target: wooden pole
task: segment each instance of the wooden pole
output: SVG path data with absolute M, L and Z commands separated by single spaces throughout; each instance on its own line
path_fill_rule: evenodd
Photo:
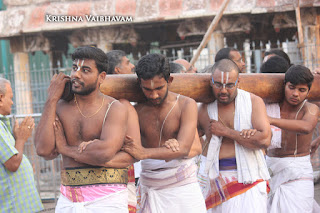
M 300 12 L 300 5 L 299 0 L 297 0 L 297 5 L 295 5 L 295 10 L 297 26 L 298 34 L 299 43 L 298 48 L 299 46 L 302 56 L 302 60 L 303 58 L 304 63 L 306 63 L 305 57 L 304 46 L 304 39 L 302 26 Z
M 224 1 L 219 10 L 217 14 L 214 18 L 209 27 L 200 44 L 195 54 L 192 58 L 190 62 L 191 66 L 193 66 L 197 60 L 200 54 L 203 49 L 207 44 L 209 41 L 211 37 L 212 32 L 213 32 L 221 18 L 223 14 L 224 10 L 229 2 L 229 0 L 224 0 Z
M 256 74 L 251 74 L 241 73 L 240 76 L 239 88 L 255 94 L 259 96 L 269 103 L 282 101 L 284 96 L 284 74 L 264 74 L 260 73 Z M 192 98 L 198 102 L 211 103 L 214 99 L 210 85 L 211 77 L 211 73 L 205 73 L 201 74 L 170 74 L 174 78 L 169 88 L 170 91 L 184 95 Z M 133 102 L 141 102 L 145 100 L 143 93 L 140 88 L 137 80 L 137 76 L 133 74 L 125 74 L 121 75 L 108 75 L 100 88 L 103 93 L 118 99 L 126 99 Z M 309 101 L 320 101 L 320 76 L 316 75 L 308 97 Z

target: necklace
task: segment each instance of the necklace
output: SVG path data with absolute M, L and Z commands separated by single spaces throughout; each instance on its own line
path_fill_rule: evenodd
M 176 100 L 174 104 L 170 110 L 167 114 L 162 124 L 160 131 L 159 146 L 159 148 L 161 143 L 162 137 L 162 133 L 165 122 L 171 112 L 177 103 L 180 96 L 180 94 L 178 94 L 178 97 L 177 95 Z
M 219 121 L 222 121 L 220 122 L 224 125 L 222 126 L 228 127 L 223 121 L 218 113 L 218 117 Z M 233 117 L 235 113 L 236 112 L 233 112 Z
M 221 122 L 223 125 L 223 126 L 227 127 L 219 115 L 218 113 L 219 122 L 220 120 Z
M 98 113 L 101 109 L 104 103 L 104 98 L 103 96 L 103 100 L 101 105 L 97 111 L 91 115 L 89 116 L 85 116 L 81 111 L 78 104 L 76 97 L 76 95 L 74 96 L 75 98 L 75 100 L 74 100 L 78 109 L 78 110 L 80 113 L 84 118 L 88 118 L 92 117 Z

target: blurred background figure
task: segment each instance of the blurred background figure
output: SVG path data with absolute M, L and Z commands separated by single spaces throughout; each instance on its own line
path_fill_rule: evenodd
M 236 49 L 234 48 L 226 47 L 228 48 L 223 48 L 218 51 L 215 57 L 215 62 L 219 61 L 222 59 L 229 59 L 236 63 L 240 71 L 240 73 L 245 73 L 245 63 L 243 62 L 241 53 Z
M 197 73 L 197 68 L 193 66 L 191 66 L 189 62 L 184 59 L 178 59 L 172 62 L 180 64 L 185 67 L 186 71 L 183 73 Z
M 261 67 L 260 70 L 261 73 L 284 73 L 288 70 L 290 66 L 286 59 L 283 58 L 283 57 L 276 55 L 274 55 L 264 62 Z
M 212 73 L 212 71 L 213 65 L 209 65 L 207 66 L 201 70 L 200 71 L 199 73 Z
M 289 57 L 284 51 L 276 49 L 277 50 L 272 50 L 265 52 L 265 56 L 264 57 L 263 62 L 265 62 L 274 56 L 279 56 L 285 59 L 289 65 L 290 68 L 291 64 L 292 66 L 291 61 Z
M 182 65 L 174 62 L 170 62 L 169 64 L 170 68 L 170 73 L 184 73 L 186 72 L 186 68 Z
M 130 74 L 134 73 L 134 69 L 135 67 L 126 56 L 126 54 L 124 51 L 120 50 L 113 50 L 106 53 L 108 59 L 109 67 L 107 73 L 108 74 Z

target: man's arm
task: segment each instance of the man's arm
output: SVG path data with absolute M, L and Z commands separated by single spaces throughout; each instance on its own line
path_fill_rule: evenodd
M 188 155 L 187 158 L 192 158 L 202 153 L 202 151 L 201 138 L 199 137 L 197 129 L 196 128 L 196 132 L 195 137 Z M 180 146 L 178 141 L 176 140 L 174 140 L 170 139 L 172 140 L 167 140 L 164 145 L 166 148 L 170 149 L 174 152 L 179 151 L 179 146 Z
M 129 153 L 137 159 L 139 160 L 148 159 L 153 159 L 170 160 L 174 159 L 187 157 L 189 153 L 195 136 L 197 125 L 197 106 L 195 101 L 188 98 L 185 103 L 181 113 L 180 124 L 180 128 L 177 136 L 177 140 L 179 144 L 179 150 L 175 152 L 165 147 L 153 148 L 145 148 L 141 146 L 134 146 L 132 139 L 128 138 L 125 140 L 125 144 L 123 150 Z M 175 140 L 174 138 L 169 140 Z
M 138 145 L 141 145 L 140 129 L 138 117 L 137 113 L 135 109 L 130 103 L 130 102 L 124 99 L 120 99 L 119 101 L 127 107 L 128 113 L 128 123 L 126 135 L 127 135 L 131 136 Z M 119 151 L 115 156 L 114 158 L 109 161 L 106 164 L 102 165 L 106 167 L 119 168 L 124 168 L 129 166 L 135 162 L 135 160 L 131 155 L 126 152 L 122 151 Z
M 319 108 L 315 105 L 307 102 L 305 106 L 306 108 L 305 112 L 301 120 L 275 118 L 269 117 L 270 124 L 279 127 L 279 128 L 284 130 L 291 131 L 301 134 L 310 134 L 314 129 L 316 125 L 318 120 Z
M 53 126 L 52 126 L 55 120 L 57 104 L 61 97 L 63 93 L 67 81 L 70 81 L 70 77 L 62 73 L 60 73 L 53 76 L 48 89 L 48 97 L 45 104 L 40 121 L 36 128 L 35 135 L 34 144 L 35 142 L 36 151 L 38 155 L 43 157 L 48 160 L 53 159 L 59 154 L 56 151 L 54 133 Z
M 103 165 L 107 162 L 111 160 L 120 149 L 123 143 L 125 134 L 127 130 L 127 120 L 128 116 L 127 107 L 118 101 L 112 104 L 110 109 L 101 133 L 100 139 L 96 139 L 92 140 L 92 143 L 88 144 L 84 152 L 79 152 L 79 146 L 71 146 L 67 144 L 62 125 L 58 119 L 54 123 L 54 129 L 56 141 L 57 148 L 58 152 L 75 160 L 79 162 L 85 163 L 91 165 Z
M 311 153 L 309 154 L 313 155 L 316 151 L 318 148 L 320 144 L 320 136 L 319 136 L 311 142 Z
M 208 105 L 203 103 L 198 107 L 198 115 L 197 128 L 199 136 L 202 137 L 204 134 L 207 138 L 210 137 L 211 137 L 211 135 L 207 135 L 206 132 L 207 128 L 209 127 L 210 119 L 208 115 L 207 109 Z
M 271 136 L 271 132 L 270 125 L 268 121 L 265 105 L 263 101 L 260 97 L 251 94 L 252 106 L 252 127 L 256 130 L 255 134 L 250 136 L 251 137 L 246 137 L 246 135 L 241 135 L 242 132 L 231 129 L 222 125 L 220 122 L 212 120 L 211 121 L 210 131 L 217 136 L 221 136 L 229 138 L 236 141 L 243 146 L 252 149 L 266 149 L 270 144 Z
M 202 153 L 202 146 L 200 140 L 199 133 L 198 135 L 198 131 L 196 128 L 196 132 L 195 137 L 190 150 L 188 155 L 187 158 L 191 158 L 196 156 Z
M 17 120 L 16 119 L 13 131 L 15 139 L 15 148 L 17 149 L 18 153 L 14 155 L 5 162 L 4 165 L 8 170 L 12 172 L 16 172 L 18 169 L 21 163 L 23 156 L 23 152 L 25 143 L 26 143 L 28 138 L 30 137 L 34 127 L 34 122 L 33 118 L 29 117 L 27 117 L 21 122 L 20 126 Z
M 130 103 L 130 102 L 124 99 L 118 100 L 127 107 L 128 113 L 128 125 L 126 135 L 128 135 L 132 137 L 134 141 L 140 145 L 141 145 L 140 132 L 139 122 L 137 113 L 135 109 Z M 129 154 L 123 151 L 119 151 L 111 160 L 101 165 L 101 166 L 113 168 L 125 168 L 129 166 L 135 162 L 135 159 Z M 91 142 L 83 142 L 79 147 L 83 146 L 85 147 L 79 148 L 82 150 L 79 152 L 85 151 L 86 144 L 90 143 Z

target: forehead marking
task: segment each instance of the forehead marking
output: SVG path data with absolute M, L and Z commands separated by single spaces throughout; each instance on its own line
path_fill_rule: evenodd
M 78 58 L 77 63 L 77 67 L 78 67 L 77 71 L 79 71 L 83 65 L 84 61 L 85 60 L 79 60 Z M 79 64 L 81 63 L 81 65 Z M 81 61 L 82 61 L 83 62 L 81 62 Z
M 228 84 L 229 72 L 227 72 L 226 75 L 226 84 Z
M 223 83 L 224 79 L 224 72 L 221 72 L 221 83 Z

